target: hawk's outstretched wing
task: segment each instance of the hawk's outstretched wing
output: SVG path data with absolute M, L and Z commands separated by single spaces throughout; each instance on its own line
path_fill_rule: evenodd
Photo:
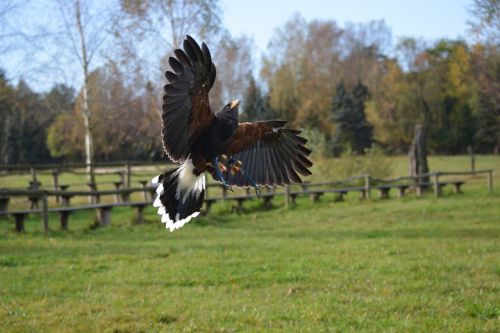
M 312 173 L 307 169 L 312 166 L 312 162 L 306 157 L 312 152 L 304 146 L 307 140 L 299 136 L 299 130 L 284 129 L 285 121 L 261 121 L 250 123 L 240 123 L 231 140 L 232 140 L 225 153 L 242 162 L 242 166 L 245 172 L 259 185 L 277 186 L 286 184 L 302 182 L 299 174 L 306 176 Z M 233 175 L 229 172 L 222 173 L 227 183 L 231 185 L 247 187 L 252 185 L 249 179 L 240 173 Z M 214 179 L 219 179 L 214 171 Z
M 187 36 L 183 44 L 183 50 L 179 49 L 174 51 L 175 57 L 169 57 L 169 63 L 173 71 L 167 71 L 165 75 L 168 81 L 164 88 L 162 111 L 162 118 L 163 124 L 162 135 L 164 149 L 171 160 L 182 162 L 188 157 L 192 143 L 197 139 L 209 125 L 214 115 L 211 109 L 208 94 L 215 81 L 216 69 L 212 61 L 208 47 L 203 43 L 201 49 L 192 37 Z

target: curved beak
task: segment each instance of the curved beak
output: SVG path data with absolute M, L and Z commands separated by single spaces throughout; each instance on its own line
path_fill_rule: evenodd
M 237 99 L 230 102 L 230 108 L 233 109 L 239 106 L 240 102 L 241 101 Z

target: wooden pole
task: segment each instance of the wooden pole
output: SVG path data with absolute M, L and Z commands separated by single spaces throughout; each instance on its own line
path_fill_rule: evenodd
M 370 177 L 370 176 L 371 175 L 365 175 L 365 197 L 366 199 L 370 199 L 371 197 Z
M 471 172 L 475 172 L 475 157 L 473 148 L 470 146 L 467 147 L 467 148 L 470 158 L 470 170 Z
M 147 185 L 148 181 L 142 180 L 140 182 L 143 189 L 144 189 L 143 194 L 143 199 L 145 202 L 148 201 L 148 196 Z M 207 192 L 205 188 L 205 194 L 207 197 Z
M 70 213 L 67 211 L 63 212 L 60 212 L 60 226 L 61 230 L 66 230 L 68 229 L 68 225 L 69 215 Z
M 435 173 L 434 176 L 434 193 L 436 197 L 439 197 L 441 194 L 439 182 L 439 173 Z
M 290 190 L 289 186 L 285 186 L 285 190 L 284 188 L 285 194 L 285 208 L 288 209 L 289 209 L 290 205 Z
M 24 222 L 25 214 L 14 214 L 15 220 L 15 228 L 16 232 L 24 232 Z
M 120 172 L 120 177 L 121 183 L 125 185 L 126 181 L 125 172 L 126 174 L 126 169 L 125 169 L 121 171 Z
M 31 172 L 33 184 L 37 184 L 37 179 L 36 170 L 35 168 L 31 168 L 30 172 Z
M 491 170 L 489 170 L 488 173 L 488 188 L 489 192 L 492 192 L 493 190 L 493 174 L 492 176 L 493 171 Z
M 10 200 L 10 198 L 8 197 L 0 197 L 0 212 L 6 213 L 8 210 L 8 204 Z M 0 215 L 0 219 L 7 219 L 7 215 Z
M 31 189 L 38 189 L 40 184 L 37 179 L 36 169 L 35 168 L 31 168 L 30 171 L 32 176 L 32 180 L 29 187 Z
M 127 161 L 126 168 L 127 179 L 126 186 L 127 189 L 131 187 L 131 175 L 132 177 L 131 170 L 131 165 L 130 161 Z
M 53 186 L 55 191 L 57 191 L 59 190 L 58 177 L 59 173 L 57 169 L 55 169 L 52 171 L 53 181 Z M 59 195 L 56 195 L 56 203 L 59 204 L 60 200 L 60 199 Z
M 49 231 L 48 212 L 48 200 L 46 191 L 43 191 L 42 201 L 43 209 L 43 217 L 44 231 L 47 232 Z

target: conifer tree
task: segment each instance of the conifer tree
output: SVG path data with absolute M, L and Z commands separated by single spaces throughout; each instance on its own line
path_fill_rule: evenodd
M 370 147 L 373 141 L 373 126 L 367 122 L 365 111 L 365 102 L 369 97 L 369 93 L 367 88 L 360 81 L 350 94 L 348 93 L 342 81 L 337 87 L 336 93 L 332 105 L 332 119 L 336 127 L 334 142 L 336 149 L 342 149 L 349 148 L 358 153 L 363 154 L 365 149 Z

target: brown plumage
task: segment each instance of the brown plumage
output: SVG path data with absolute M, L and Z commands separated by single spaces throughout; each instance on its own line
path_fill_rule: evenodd
M 307 141 L 299 135 L 300 131 L 285 128 L 286 122 L 278 120 L 238 123 L 238 100 L 230 102 L 218 113 L 213 113 L 209 99 L 209 93 L 215 81 L 216 71 L 208 47 L 203 43 L 201 48 L 192 37 L 187 36 L 183 44 L 183 50 L 178 49 L 173 52 L 175 56 L 168 59 L 172 70 L 165 73 L 168 82 L 164 88 L 162 115 L 163 126 L 162 135 L 164 148 L 171 161 L 182 163 L 179 168 L 165 173 L 154 179 L 158 184 L 158 197 L 154 205 L 158 208 L 163 221 L 171 231 L 178 228 L 198 214 L 203 201 L 205 189 L 205 171 L 210 172 L 215 180 L 223 182 L 225 186 L 266 186 L 285 185 L 302 182 L 299 175 L 308 176 L 312 162 L 306 157 L 312 152 L 304 146 Z

